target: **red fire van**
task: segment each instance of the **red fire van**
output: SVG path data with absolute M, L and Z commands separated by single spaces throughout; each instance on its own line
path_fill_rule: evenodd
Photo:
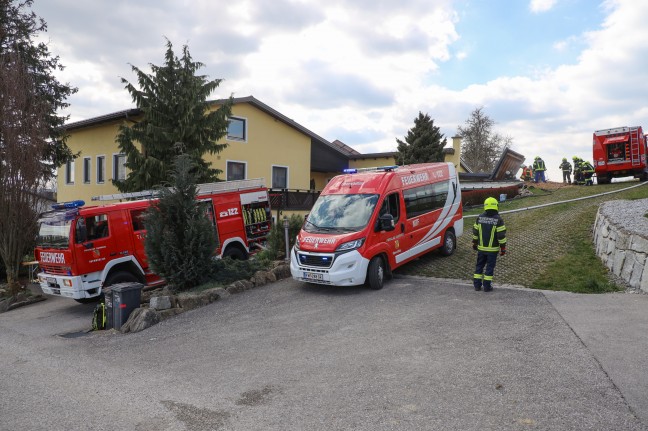
M 443 255 L 451 255 L 456 247 L 456 238 L 463 233 L 461 194 L 457 172 L 451 163 L 428 163 L 406 166 L 389 166 L 367 169 L 336 176 L 326 186 L 306 219 L 291 253 L 291 274 L 294 279 L 311 283 L 345 286 L 367 284 L 374 289 L 382 289 L 385 276 L 389 279 L 392 270 L 434 249 L 439 249 Z

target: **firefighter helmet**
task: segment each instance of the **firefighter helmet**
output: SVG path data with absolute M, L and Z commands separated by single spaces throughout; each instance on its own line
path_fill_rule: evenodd
M 484 202 L 484 211 L 489 210 L 498 210 L 498 202 L 495 198 L 491 197 L 488 197 Z
M 563 158 L 562 160 L 563 162 L 567 162 L 567 158 Z

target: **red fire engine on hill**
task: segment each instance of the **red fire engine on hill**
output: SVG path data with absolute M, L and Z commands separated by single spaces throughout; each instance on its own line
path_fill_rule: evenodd
M 52 211 L 42 214 L 39 220 L 39 233 L 35 252 L 41 271 L 37 276 L 43 293 L 71 298 L 81 302 L 87 302 L 99 296 L 103 287 L 123 282 L 138 282 L 150 286 L 164 284 L 163 280 L 150 270 L 144 248 L 146 232 L 142 220 L 143 213 L 150 207 L 154 192 L 135 192 L 94 197 L 93 200 L 108 200 L 139 199 L 131 201 L 86 207 L 84 201 L 77 201 L 55 204 Z M 213 246 L 218 256 L 246 259 L 249 254 L 264 244 L 271 227 L 271 215 L 267 189 L 261 179 L 212 183 L 199 185 L 197 198 L 216 231 L 217 243 Z
M 648 167 L 646 159 L 647 152 L 647 137 L 643 134 L 642 127 L 620 127 L 595 131 L 593 135 L 593 158 L 598 184 L 605 184 L 610 183 L 612 178 L 632 176 L 643 181 L 648 179 Z

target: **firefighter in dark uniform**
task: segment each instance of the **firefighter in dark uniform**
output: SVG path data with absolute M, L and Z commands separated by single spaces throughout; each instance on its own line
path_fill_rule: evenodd
M 563 176 L 563 183 L 566 183 L 571 184 L 571 180 L 572 166 L 568 161 L 567 158 L 563 158 L 562 161 L 561 165 L 558 167 L 562 170 Z
M 587 161 L 583 160 L 581 163 L 581 170 L 583 175 L 584 185 L 589 186 L 593 185 L 593 180 L 592 178 L 595 172 L 595 170 L 592 164 Z
M 578 157 L 574 156 L 572 160 L 573 160 L 574 175 L 574 183 L 578 185 L 580 185 L 584 184 L 584 180 L 583 175 L 581 164 L 582 160 Z
M 477 251 L 477 261 L 473 280 L 475 290 L 478 291 L 483 288 L 486 293 L 492 290 L 492 283 L 498 252 L 502 257 L 506 252 L 506 228 L 503 220 L 498 211 L 498 201 L 492 197 L 488 197 L 484 203 L 484 212 L 478 216 L 473 226 L 473 240 L 472 238 L 473 249 Z
M 535 174 L 535 178 L 533 182 L 538 183 L 541 181 L 545 183 L 546 183 L 545 172 L 546 168 L 545 163 L 539 156 L 536 156 L 534 160 L 533 166 L 533 170 Z

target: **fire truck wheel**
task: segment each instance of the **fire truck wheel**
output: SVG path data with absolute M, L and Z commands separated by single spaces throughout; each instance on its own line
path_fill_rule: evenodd
M 449 256 L 453 254 L 456 248 L 456 237 L 454 233 L 451 229 L 447 229 L 444 235 L 443 244 L 441 248 L 440 247 L 440 252 L 442 256 Z
M 246 254 L 243 250 L 236 246 L 231 246 L 227 248 L 223 254 L 223 258 L 229 257 L 230 258 L 234 260 L 246 260 Z
M 376 255 L 370 262 L 368 267 L 367 276 L 367 281 L 370 288 L 375 290 L 379 290 L 383 288 L 384 281 L 385 271 L 384 263 L 382 258 Z
M 129 282 L 137 282 L 139 281 L 136 276 L 129 272 L 125 271 L 119 271 L 109 275 L 105 281 L 104 286 L 109 286 L 120 283 Z

